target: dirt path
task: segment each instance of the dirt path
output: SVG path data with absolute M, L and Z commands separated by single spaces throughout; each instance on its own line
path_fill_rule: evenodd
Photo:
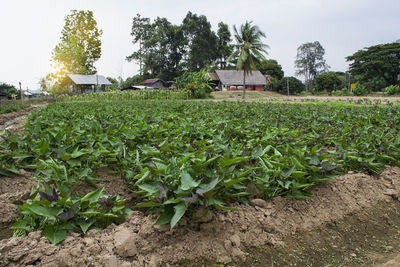
M 112 225 L 100 233 L 92 229 L 86 236 L 72 234 L 58 246 L 53 246 L 37 232 L 32 233 L 25 237 L 8 239 L 0 241 L 0 262 L 7 266 L 35 265 L 42 266 L 211 266 L 215 264 L 242 266 L 286 266 L 290 264 L 318 266 L 329 264 L 352 266 L 371 266 L 395 260 L 400 250 L 400 167 L 389 167 L 379 176 L 375 177 L 363 174 L 349 173 L 327 183 L 312 188 L 313 198 L 302 200 L 276 198 L 268 202 L 256 198 L 248 205 L 233 204 L 239 211 L 214 211 L 197 223 L 183 219 L 178 228 L 170 230 L 168 226 L 153 226 L 156 215 L 145 215 L 138 211 L 134 211 L 127 217 L 126 222 L 118 226 Z M 124 184 L 112 182 L 116 177 L 106 176 L 105 186 L 112 186 L 114 191 Z M 12 192 L 2 192 L 3 196 Z
M 246 92 L 246 102 L 269 102 L 273 101 L 280 102 L 304 102 L 319 101 L 323 102 L 330 101 L 328 102 L 341 101 L 351 101 L 355 102 L 359 100 L 367 99 L 373 102 L 379 100 L 380 100 L 382 104 L 386 104 L 386 102 L 394 102 L 392 103 L 400 102 L 400 97 L 378 96 L 288 96 L 282 95 L 272 91 L 258 92 L 250 91 L 252 92 Z M 238 91 L 229 91 L 227 92 L 213 92 L 212 94 L 214 97 L 213 101 L 235 101 L 242 100 L 242 92 Z

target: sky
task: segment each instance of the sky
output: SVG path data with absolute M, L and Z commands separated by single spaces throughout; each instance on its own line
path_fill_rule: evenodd
M 133 18 L 136 14 L 153 19 L 157 17 L 164 17 L 174 24 L 180 24 L 188 11 L 201 15 L 205 15 L 215 32 L 220 21 L 229 25 L 232 32 L 233 25 L 239 26 L 246 21 L 252 21 L 267 35 L 263 42 L 270 46 L 267 58 L 276 60 L 282 66 L 286 76 L 294 76 L 295 70 L 294 63 L 298 47 L 303 43 L 319 41 L 325 49 L 325 58 L 332 71 L 345 71 L 349 68 L 345 58 L 363 48 L 374 45 L 394 42 L 400 38 L 400 0 L 394 0 L 224 0 L 154 0 L 148 1 L 126 0 L 0 0 L 0 82 L 5 82 L 17 86 L 20 81 L 23 89 L 39 89 L 39 79 L 51 71 L 50 62 L 52 51 L 59 42 L 66 15 L 70 14 L 72 9 L 93 11 L 99 29 L 103 30 L 102 41 L 102 57 L 95 63 L 98 73 L 110 77 L 121 77 L 125 79 L 138 73 L 138 63 L 128 62 L 124 59 L 138 48 L 132 44 L 131 27 Z

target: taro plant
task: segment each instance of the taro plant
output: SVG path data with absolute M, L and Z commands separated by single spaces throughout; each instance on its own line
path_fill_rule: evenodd
M 124 205 L 125 200 L 120 199 L 119 196 L 103 195 L 103 188 L 100 188 L 81 197 L 72 197 L 70 193 L 66 194 L 62 194 L 59 190 L 44 183 L 42 188 L 29 192 L 17 199 L 17 203 L 20 204 L 19 209 L 23 217 L 16 222 L 13 226 L 15 236 L 20 236 L 32 231 L 42 230 L 42 233 L 51 243 L 56 244 L 64 240 L 67 236 L 67 231 L 79 231 L 85 233 L 91 229 L 102 229 L 113 223 L 121 222 L 129 211 Z

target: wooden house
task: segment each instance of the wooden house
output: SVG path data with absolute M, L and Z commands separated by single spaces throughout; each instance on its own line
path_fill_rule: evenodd
M 212 75 L 212 80 L 214 83 L 218 83 L 217 90 L 227 91 L 232 90 L 243 90 L 244 83 L 243 82 L 243 78 L 244 72 L 241 70 L 215 70 L 216 77 Z M 246 90 L 264 91 L 264 89 L 267 83 L 266 80 L 266 76 L 262 75 L 260 71 L 252 71 L 246 75 Z
M 165 88 L 165 82 L 162 80 L 158 78 L 154 78 L 152 79 L 148 79 L 142 82 L 141 85 L 155 89 L 161 89 Z

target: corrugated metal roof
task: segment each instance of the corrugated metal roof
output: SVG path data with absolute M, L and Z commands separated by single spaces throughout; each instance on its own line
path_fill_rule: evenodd
M 243 85 L 243 71 L 241 70 L 217 70 L 215 71 L 219 78 L 222 84 L 227 85 Z M 266 85 L 266 80 L 265 76 L 262 75 L 260 71 L 253 71 L 248 74 L 246 74 L 246 85 Z
M 68 74 L 68 77 L 77 85 L 111 85 L 111 82 L 102 75 L 84 75 L 72 74 Z

